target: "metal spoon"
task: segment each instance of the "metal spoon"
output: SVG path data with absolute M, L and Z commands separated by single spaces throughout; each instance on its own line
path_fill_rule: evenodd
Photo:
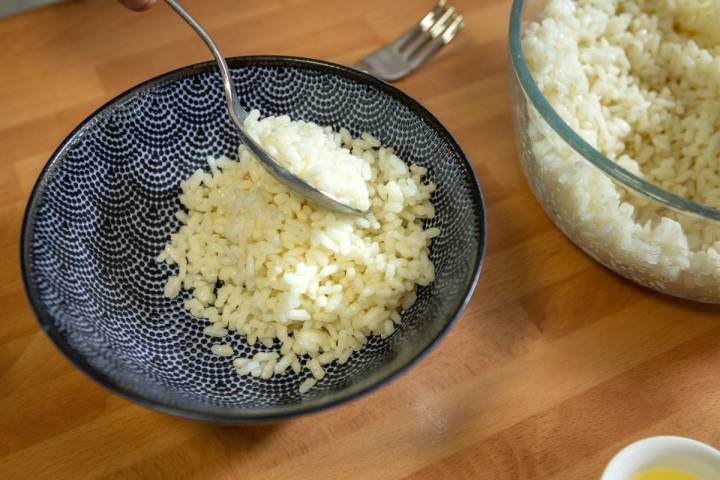
M 167 4 L 189 24 L 202 39 L 211 51 L 217 63 L 222 78 L 229 115 L 241 134 L 247 147 L 256 155 L 266 170 L 277 180 L 294 192 L 300 195 L 319 207 L 340 213 L 362 215 L 369 212 L 356 209 L 340 202 L 322 192 L 291 172 L 276 160 L 246 133 L 243 123 L 248 114 L 240 105 L 225 59 L 214 42 L 196 19 L 175 0 L 165 0 Z

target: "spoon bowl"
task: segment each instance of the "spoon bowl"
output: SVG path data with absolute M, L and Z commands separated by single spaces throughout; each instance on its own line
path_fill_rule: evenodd
M 363 215 L 369 213 L 369 209 L 361 210 L 345 204 L 328 195 L 293 173 L 282 165 L 248 134 L 244 126 L 244 120 L 248 117 L 248 112 L 242 108 L 225 59 L 218 47 L 198 21 L 182 6 L 176 0 L 165 0 L 168 5 L 201 37 L 212 53 L 217 63 L 222 80 L 228 112 L 233 122 L 243 137 L 244 142 L 260 161 L 261 165 L 278 181 L 295 193 L 305 198 L 316 206 L 342 214 Z

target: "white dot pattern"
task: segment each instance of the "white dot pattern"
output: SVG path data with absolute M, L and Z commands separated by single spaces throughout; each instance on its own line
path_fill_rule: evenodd
M 207 337 L 201 332 L 208 323 L 190 316 L 182 307 L 187 292 L 172 300 L 163 297 L 163 286 L 172 268 L 153 260 L 179 225 L 173 214 L 179 209 L 179 183 L 205 164 L 206 156 L 234 155 L 240 139 L 227 115 L 219 79 L 211 63 L 189 67 L 141 85 L 99 110 L 57 151 L 36 187 L 25 223 L 23 261 L 30 297 L 44 327 L 68 357 L 102 382 L 142 402 L 191 416 L 230 420 L 259 416 L 274 417 L 316 409 L 366 390 L 411 362 L 444 331 L 472 292 L 484 250 L 485 220 L 481 196 L 473 172 L 456 143 L 439 123 L 419 105 L 389 85 L 362 74 L 319 62 L 277 57 L 234 58 L 230 63 L 242 105 L 267 115 L 290 114 L 292 118 L 349 129 L 355 136 L 366 130 L 396 150 L 401 159 L 429 168 L 428 178 L 439 186 L 432 199 L 438 215 L 426 226 L 439 226 L 442 234 L 432 242 L 431 256 L 436 268 L 436 282 L 420 290 L 416 304 L 404 314 L 401 326 L 389 339 L 374 338 L 345 365 L 328 364 L 326 378 L 304 396 L 297 389 L 310 373 L 275 376 L 269 380 L 236 376 L 230 358 L 214 357 L 209 348 L 216 343 L 229 343 L 240 357 L 249 357 L 266 346 L 251 347 L 236 333 L 223 340 Z

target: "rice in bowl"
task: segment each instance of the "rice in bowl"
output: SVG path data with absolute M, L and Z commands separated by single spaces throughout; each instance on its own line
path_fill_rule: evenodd
M 303 394 L 325 376 L 324 366 L 334 361 L 344 363 L 374 335 L 386 337 L 392 334 L 401 318 L 401 311 L 414 304 L 416 287 L 430 284 L 436 275 L 428 254 L 431 240 L 441 232 L 435 227 L 423 229 L 423 220 L 435 217 L 430 198 L 435 185 L 423 183 L 424 167 L 408 166 L 389 149 L 380 147 L 380 142 L 369 134 L 354 139 L 346 129 L 337 133 L 309 122 L 300 125 L 285 118 L 257 120 L 256 113 L 247 124 L 251 134 L 262 140 L 262 128 L 272 127 L 276 141 L 288 125 L 294 143 L 301 141 L 296 133 L 302 128 L 310 140 L 296 150 L 308 155 L 302 162 L 313 163 L 313 149 L 330 144 L 344 157 L 351 153 L 361 164 L 371 212 L 366 216 L 345 216 L 315 208 L 293 194 L 266 173 L 248 149 L 240 145 L 237 161 L 224 157 L 207 159 L 210 172 L 199 170 L 182 183 L 180 200 L 185 208 L 176 214 L 183 226 L 174 234 L 157 260 L 178 266 L 178 273 L 168 279 L 164 294 L 173 299 L 184 289 L 193 291 L 184 307 L 195 316 L 210 320 L 203 333 L 219 340 L 211 349 L 218 356 L 234 357 L 236 352 L 221 340 L 232 331 L 245 335 L 250 346 L 259 342 L 267 348 L 250 358 L 235 357 L 232 362 L 238 374 L 268 379 L 275 375 L 308 371 L 312 375 L 299 386 Z M 276 338 L 282 344 L 279 351 L 270 350 Z M 346 166 L 356 171 L 359 166 L 351 163 Z
M 695 0 L 609 0 L 549 0 L 536 21 L 526 25 L 522 34 L 522 50 L 534 79 L 543 95 L 568 125 L 593 147 L 623 168 L 671 192 L 713 208 L 720 208 L 720 25 L 712 2 Z M 604 263 L 627 276 L 662 291 L 707 301 L 720 301 L 720 228 L 717 223 L 674 211 L 616 183 L 577 152 L 549 126 L 530 104 L 527 110 L 527 142 L 521 154 L 533 188 L 553 220 L 582 247 Z

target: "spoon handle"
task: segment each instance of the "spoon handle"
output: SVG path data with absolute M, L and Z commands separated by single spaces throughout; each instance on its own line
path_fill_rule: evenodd
M 340 202 L 329 196 L 290 171 L 276 160 L 256 141 L 246 132 L 243 123 L 249 114 L 241 106 L 231 79 L 229 70 L 225 59 L 208 34 L 197 20 L 175 0 L 164 0 L 168 5 L 201 37 L 211 51 L 217 63 L 222 79 L 229 114 L 247 146 L 258 158 L 262 166 L 280 183 L 319 206 L 336 212 L 357 215 L 365 215 L 367 211 L 361 211 Z
M 218 48 L 209 35 L 197 20 L 181 5 L 175 0 L 164 0 L 175 12 L 179 14 L 188 25 L 200 36 L 212 53 L 218 65 L 224 88 L 225 97 L 230 115 L 233 121 L 242 131 L 243 129 L 243 122 L 248 114 L 241 106 L 231 79 L 230 73 L 225 59 Z

